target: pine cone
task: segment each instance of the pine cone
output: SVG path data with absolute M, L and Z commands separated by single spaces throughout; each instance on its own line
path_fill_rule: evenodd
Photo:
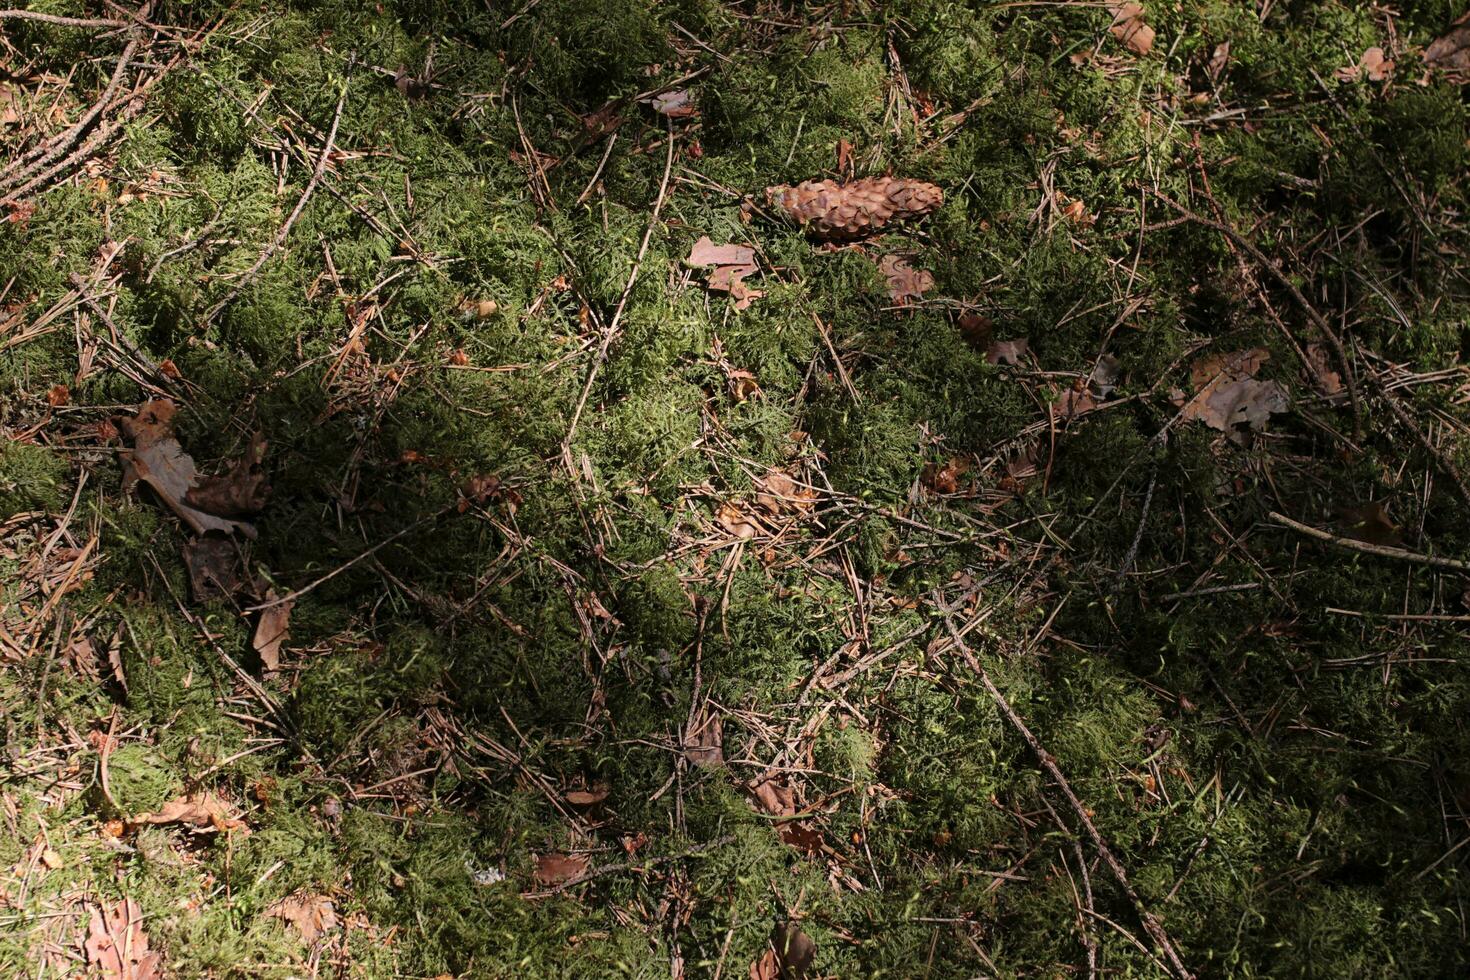
M 767 201 L 816 237 L 829 240 L 848 241 L 859 239 L 875 233 L 890 223 L 919 217 L 937 209 L 943 202 L 943 192 L 938 186 L 920 181 L 888 177 L 859 179 L 842 185 L 830 180 L 802 182 L 794 187 L 787 185 L 769 187 L 766 191 Z

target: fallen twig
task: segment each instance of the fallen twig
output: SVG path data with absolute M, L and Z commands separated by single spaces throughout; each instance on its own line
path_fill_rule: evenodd
M 1112 874 L 1134 906 L 1145 929 L 1163 954 L 1171 970 L 1183 980 L 1188 980 L 1194 976 L 1184 964 L 1163 926 L 1147 908 L 1129 880 L 1126 870 L 1108 845 L 1052 756 L 1043 746 L 1001 693 L 955 627 L 940 593 L 937 589 L 931 597 L 955 648 L 978 678 L 1004 716 L 1018 732 L 1061 792 Z
M 1380 545 L 1339 536 L 1294 520 L 1272 510 L 1268 515 L 1272 521 L 1313 538 L 1348 550 L 1463 572 L 1470 572 L 1470 563 L 1454 559 L 1428 555 L 1402 548 Z

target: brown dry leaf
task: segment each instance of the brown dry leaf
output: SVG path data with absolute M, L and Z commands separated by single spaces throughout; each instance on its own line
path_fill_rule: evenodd
M 755 262 L 754 248 L 733 244 L 715 245 L 708 236 L 702 236 L 694 245 L 685 261 L 694 266 L 748 265 Z
M 771 939 L 777 970 L 776 977 L 780 980 L 804 980 L 810 973 L 814 963 L 816 951 L 815 943 L 803 932 L 799 923 L 789 920 L 775 924 Z
M 727 380 L 731 396 L 738 402 L 743 402 L 762 393 L 761 389 L 753 373 L 742 369 L 734 369 L 727 372 Z
M 244 828 L 244 822 L 229 815 L 229 809 L 216 795 L 206 792 L 188 794 L 165 804 L 156 812 L 139 814 L 128 819 L 127 823 L 133 826 L 183 824 L 200 831 L 236 830 Z
M 754 481 L 758 491 L 755 497 L 756 504 L 774 516 L 786 512 L 806 513 L 812 510 L 818 495 L 814 490 L 798 486 L 789 474 L 781 470 L 771 469 Z
M 191 587 L 195 600 L 201 602 L 228 598 L 240 591 L 244 582 L 244 567 L 240 548 L 232 538 L 211 534 L 190 540 L 183 545 L 183 555 L 190 579 Z
M 995 341 L 991 343 L 986 353 L 986 360 L 993 365 L 1003 363 L 1013 366 L 1018 366 L 1022 357 L 1029 351 L 1029 345 L 1026 338 L 1006 341 Z
M 1228 65 L 1231 45 L 1229 41 L 1223 41 L 1214 48 L 1206 69 L 1210 78 L 1217 82 Z
M 280 900 L 267 910 L 267 915 L 281 919 L 293 927 L 305 943 L 312 944 L 325 933 L 335 930 L 338 922 L 333 899 L 327 895 L 299 893 Z
M 1429 67 L 1442 69 L 1459 76 L 1461 80 L 1470 80 L 1470 11 L 1468 11 L 1454 22 L 1447 33 L 1430 44 L 1423 54 L 1424 60 Z
M 598 784 L 588 789 L 572 790 L 565 793 L 566 800 L 574 806 L 583 807 L 593 806 L 602 802 L 608 797 L 610 790 L 606 784 Z
M 1257 381 L 1253 375 L 1269 358 L 1269 353 L 1260 348 L 1207 357 L 1195 362 L 1191 370 L 1191 379 L 1197 394 L 1183 403 L 1183 419 L 1199 419 L 1211 427 L 1227 433 L 1234 433 L 1237 426 L 1242 425 L 1257 429 L 1263 428 L 1271 415 L 1288 411 L 1289 399 L 1285 388 L 1275 381 Z
M 1053 409 L 1055 417 L 1066 419 L 1070 419 L 1096 408 L 1098 403 L 1088 391 L 1068 388 L 1062 392 Z
M 781 967 L 776 954 L 773 950 L 767 949 L 758 960 L 752 962 L 749 971 L 749 980 L 781 980 Z
M 913 268 L 903 257 L 889 254 L 882 257 L 877 265 L 888 283 L 888 296 L 899 306 L 907 305 L 910 300 L 921 300 L 924 293 L 933 288 L 935 284 L 934 276 L 926 270 Z
M 652 107 L 654 111 L 673 119 L 688 118 L 698 116 L 698 109 L 693 100 L 693 95 L 691 91 L 682 89 L 676 89 L 656 95 L 645 101 Z
M 84 946 L 87 961 L 104 980 L 158 980 L 162 977 L 161 953 L 149 951 L 149 939 L 143 928 L 143 914 L 137 902 L 129 897 L 110 907 L 97 906 L 92 913 Z
M 196 534 L 218 531 L 228 534 L 237 531 L 253 539 L 257 533 L 251 524 L 203 509 L 190 498 L 195 488 L 207 488 L 204 504 L 227 504 L 233 507 L 257 497 L 266 490 L 254 470 L 258 463 L 253 454 L 264 451 L 264 443 L 253 439 L 247 458 L 233 468 L 230 476 L 205 478 L 199 474 L 191 457 L 184 453 L 173 433 L 172 419 L 177 407 L 170 401 L 164 399 L 145 402 L 134 418 L 121 420 L 122 431 L 134 442 L 133 450 L 125 457 L 124 490 L 140 482 L 147 483 Z
M 1332 359 L 1326 348 L 1319 344 L 1309 344 L 1305 351 L 1315 382 L 1323 394 L 1329 396 L 1340 395 L 1344 390 L 1340 373 L 1332 369 Z
M 560 885 L 573 880 L 586 873 L 589 868 L 588 859 L 582 855 L 571 855 L 552 852 L 536 855 L 534 877 L 537 883 L 544 886 Z
M 278 669 L 282 644 L 289 638 L 289 621 L 294 602 L 287 601 L 272 605 L 261 611 L 252 640 L 252 647 L 261 659 L 265 672 L 270 673 Z M 273 590 L 268 590 L 265 597 L 268 602 L 274 602 L 278 598 Z
M 1110 33 L 1137 55 L 1146 55 L 1152 48 L 1155 37 L 1155 31 L 1143 21 L 1144 7 L 1138 3 L 1109 3 L 1108 8 L 1115 18 L 1109 29 Z
M 958 319 L 957 324 L 962 338 L 974 349 L 980 351 L 987 351 L 993 339 L 994 324 L 988 317 L 973 313 L 964 313 Z
M 1384 503 L 1371 501 L 1362 504 L 1338 507 L 1336 511 L 1345 537 L 1377 545 L 1396 547 L 1402 544 L 1401 530 L 1389 517 Z
M 925 465 L 920 477 L 922 485 L 937 494 L 953 494 L 958 492 L 960 478 L 969 470 L 970 462 L 966 457 L 956 456 L 951 458 L 943 464 L 931 463 Z
M 773 817 L 788 818 L 795 817 L 798 812 L 794 789 L 781 772 L 773 771 L 746 784 L 745 789 L 760 810 Z M 821 835 L 802 821 L 781 818 L 776 825 L 777 832 L 783 841 L 808 854 L 819 852 L 823 843 Z
M 723 717 L 706 702 L 690 721 L 685 733 L 683 743 L 685 757 L 697 767 L 710 768 L 723 764 Z
M 738 505 L 728 502 L 722 502 L 716 510 L 715 515 L 716 520 L 725 530 L 739 538 L 748 540 L 760 533 L 760 529 L 754 518 L 746 514 Z
M 53 407 L 61 407 L 69 404 L 70 394 L 68 387 L 64 384 L 56 384 L 48 392 L 46 398 L 48 404 Z

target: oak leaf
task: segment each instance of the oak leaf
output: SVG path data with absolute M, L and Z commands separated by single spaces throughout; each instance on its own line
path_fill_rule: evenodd
M 916 269 L 900 256 L 890 254 L 882 257 L 877 265 L 887 281 L 887 293 L 896 305 L 907 305 L 911 300 L 922 300 L 923 294 L 935 286 L 934 276 L 926 270 Z
M 267 909 L 267 915 L 281 919 L 294 928 L 306 944 L 313 944 L 323 934 L 336 929 L 338 922 L 333 899 L 328 895 L 298 893 L 282 899 Z
M 142 910 L 134 899 L 127 898 L 110 907 L 97 906 L 92 913 L 84 946 L 87 961 L 104 980 L 161 980 L 161 953 L 149 951 L 149 938 L 143 927 Z
M 589 862 L 585 856 L 550 852 L 536 855 L 534 877 L 536 882 L 544 886 L 560 885 L 578 878 L 585 874 L 589 868 Z
M 1146 55 L 1151 49 L 1155 39 L 1155 32 L 1143 19 L 1144 7 L 1138 3 L 1128 2 L 1126 3 L 1109 3 L 1108 8 L 1114 19 L 1108 30 L 1114 37 L 1128 47 L 1135 55 Z

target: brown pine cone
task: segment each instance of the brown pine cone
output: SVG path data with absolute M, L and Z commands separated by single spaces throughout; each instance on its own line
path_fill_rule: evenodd
M 825 240 L 852 241 L 876 233 L 889 223 L 916 218 L 935 210 L 943 204 L 943 192 L 938 186 L 920 181 L 888 177 L 861 179 L 842 184 L 829 180 L 803 182 L 795 186 L 782 185 L 766 188 L 767 201 L 793 221 L 805 227 L 809 234 Z

